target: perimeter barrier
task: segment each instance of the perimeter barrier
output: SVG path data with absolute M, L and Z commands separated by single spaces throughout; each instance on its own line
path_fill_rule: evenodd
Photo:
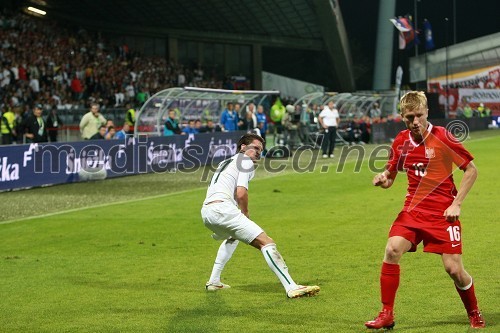
M 165 137 L 145 136 L 129 137 L 123 140 L 99 140 L 59 143 L 13 145 L 0 147 L 0 191 L 28 188 L 110 178 L 128 175 L 133 175 L 149 173 L 164 173 L 180 171 L 187 172 L 200 166 L 216 163 L 236 153 L 236 146 L 238 140 L 244 132 L 236 131 L 171 136 Z

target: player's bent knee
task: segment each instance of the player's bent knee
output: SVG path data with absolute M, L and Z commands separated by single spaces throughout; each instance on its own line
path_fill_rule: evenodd
M 403 253 L 403 251 L 397 247 L 394 246 L 390 244 L 389 243 L 386 247 L 385 252 L 385 260 L 391 262 L 391 263 L 395 263 L 398 262 L 401 257 Z
M 455 279 L 460 278 L 463 272 L 462 266 L 454 264 L 450 264 L 445 266 L 445 270 L 450 276 L 451 277 Z
M 269 244 L 273 244 L 274 242 L 275 241 L 266 234 L 264 232 L 260 234 L 249 244 L 252 246 L 258 249 L 260 249 L 264 246 L 268 245 Z
M 468 276 L 468 275 L 463 266 L 460 255 L 443 255 L 443 262 L 445 270 L 454 280 L 462 280 Z

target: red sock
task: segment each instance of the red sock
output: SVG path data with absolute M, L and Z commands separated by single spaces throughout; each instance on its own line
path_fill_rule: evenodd
M 391 264 L 383 262 L 380 278 L 381 292 L 381 300 L 383 305 L 383 309 L 393 311 L 395 298 L 397 290 L 399 286 L 400 276 L 400 266 L 397 264 Z
M 470 287 L 466 290 L 459 289 L 455 284 L 455 286 L 458 293 L 459 294 L 462 301 L 467 312 L 468 313 L 469 313 L 474 310 L 478 309 L 477 301 L 474 288 L 474 284 L 472 283 Z

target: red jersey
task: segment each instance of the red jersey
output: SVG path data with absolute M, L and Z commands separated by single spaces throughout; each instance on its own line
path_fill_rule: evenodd
M 457 192 L 453 179 L 454 164 L 463 171 L 474 158 L 453 135 L 444 128 L 439 126 L 433 126 L 430 122 L 422 142 L 418 143 L 413 140 L 410 130 L 403 130 L 398 134 L 393 143 L 390 156 L 386 169 L 391 172 L 405 171 L 408 178 L 408 188 L 403 210 L 408 211 L 414 210 L 426 213 L 442 215 L 447 208 L 451 205 Z

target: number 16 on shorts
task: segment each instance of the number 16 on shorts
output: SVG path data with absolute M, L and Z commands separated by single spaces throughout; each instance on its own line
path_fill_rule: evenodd
M 460 241 L 461 239 L 460 226 L 450 226 L 446 229 L 448 232 L 450 237 L 450 241 L 454 242 L 455 241 Z

